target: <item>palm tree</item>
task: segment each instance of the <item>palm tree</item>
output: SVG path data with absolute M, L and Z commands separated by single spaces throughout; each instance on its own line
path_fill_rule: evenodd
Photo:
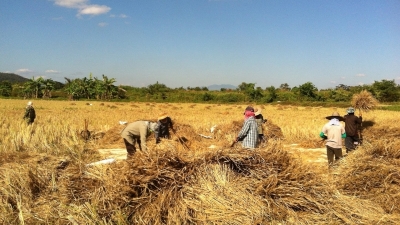
M 67 92 L 69 100 L 73 100 L 76 98 L 74 97 L 79 97 L 79 93 L 80 91 L 79 87 L 78 82 L 79 79 L 72 80 L 68 78 L 64 77 L 67 82 L 64 89 Z
M 113 95 L 113 90 L 115 90 L 115 86 L 112 84 L 116 82 L 116 79 L 114 78 L 109 79 L 108 77 L 103 74 L 102 76 L 103 78 L 103 87 L 104 85 L 106 99 L 111 99 Z
M 49 97 L 50 98 L 52 97 L 51 92 L 54 88 L 54 86 L 55 82 L 51 79 L 43 79 L 42 84 L 43 90 L 42 88 L 43 98 Z
M 33 78 L 24 83 L 24 87 L 23 91 L 24 97 L 33 97 L 38 98 L 38 94 L 41 86 L 41 81 L 44 79 L 40 77 L 37 79 L 34 78 L 36 77 L 31 77 Z

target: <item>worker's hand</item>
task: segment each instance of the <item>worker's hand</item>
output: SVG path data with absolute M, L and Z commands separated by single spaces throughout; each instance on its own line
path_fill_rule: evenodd
M 161 142 L 160 138 L 157 138 L 156 140 L 156 144 L 160 143 Z
M 235 143 L 239 141 L 239 137 L 236 137 L 235 142 Z
M 171 128 L 172 132 L 175 133 L 176 132 L 174 128 Z
M 267 119 L 265 119 L 264 118 L 263 123 L 266 123 L 267 121 Z

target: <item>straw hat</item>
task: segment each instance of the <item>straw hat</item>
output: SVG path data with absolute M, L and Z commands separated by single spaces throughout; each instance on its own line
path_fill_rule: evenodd
M 169 116 L 165 113 L 161 113 L 163 114 L 159 115 L 158 120 L 162 120 L 168 117 Z
M 333 112 L 331 116 L 327 116 L 326 119 L 330 120 L 334 118 L 336 118 L 340 121 L 343 121 L 344 120 L 343 116 L 342 118 L 338 112 Z
M 256 108 L 255 111 L 255 116 L 257 116 L 261 114 L 262 113 L 262 109 L 260 108 Z
M 30 100 L 27 104 L 29 106 L 31 106 L 33 104 Z

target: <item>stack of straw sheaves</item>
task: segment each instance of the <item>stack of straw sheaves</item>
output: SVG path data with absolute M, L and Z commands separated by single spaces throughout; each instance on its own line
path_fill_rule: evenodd
M 217 151 L 204 149 L 198 152 L 184 152 L 171 149 L 147 152 L 147 154 L 137 153 L 133 162 L 110 165 L 106 168 L 91 168 L 87 173 L 79 175 L 72 167 L 68 168 L 72 174 L 64 175 L 65 188 L 63 188 L 66 200 L 79 204 L 97 205 L 96 209 L 97 217 L 106 218 L 115 223 L 124 215 L 126 223 L 155 224 L 319 224 L 390 224 L 400 223 L 400 219 L 386 214 L 383 208 L 370 200 L 353 197 L 354 193 L 345 194 L 335 188 L 333 184 L 322 178 L 311 169 L 309 165 L 301 163 L 289 154 L 276 142 L 265 149 L 253 151 L 228 149 Z M 83 207 L 81 214 L 75 214 L 74 220 L 78 223 L 86 223 L 87 213 Z
M 378 105 L 378 101 L 375 99 L 371 93 L 365 90 L 364 90 L 357 94 L 354 94 L 352 98 L 352 102 L 351 103 L 354 108 L 364 111 L 368 111 L 373 109 Z

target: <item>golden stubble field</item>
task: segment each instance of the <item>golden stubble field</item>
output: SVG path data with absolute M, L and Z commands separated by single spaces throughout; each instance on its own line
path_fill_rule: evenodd
M 77 102 L 33 100 L 37 116 L 33 126 L 27 126 L 22 119 L 27 100 L 2 100 L 0 102 L 1 125 L 0 132 L 0 183 L 0 213 L 4 215 L 0 222 L 6 224 L 243 224 L 400 224 L 399 167 L 399 113 L 377 110 L 363 113 L 363 130 L 364 144 L 355 152 L 349 155 L 333 170 L 328 170 L 324 145 L 320 140 L 319 133 L 328 116 L 337 111 L 343 116 L 346 108 L 301 107 L 262 104 L 257 106 L 268 121 L 264 127 L 269 142 L 255 151 L 245 151 L 240 148 L 240 144 L 230 147 L 243 123 L 243 112 L 246 105 L 209 104 L 123 103 L 82 101 Z M 137 153 L 137 161 L 130 163 L 121 160 L 116 163 L 92 168 L 85 165 L 106 158 L 98 149 L 121 149 L 125 148 L 118 132 L 123 128 L 119 121 L 154 120 L 164 111 L 173 119 L 177 133 L 171 140 L 164 140 L 157 146 L 152 135 L 148 141 L 149 152 Z M 85 130 L 85 120 L 92 137 L 84 141 L 80 133 Z M 213 125 L 218 125 L 214 133 L 209 132 Z M 212 137 L 206 139 L 198 134 Z

